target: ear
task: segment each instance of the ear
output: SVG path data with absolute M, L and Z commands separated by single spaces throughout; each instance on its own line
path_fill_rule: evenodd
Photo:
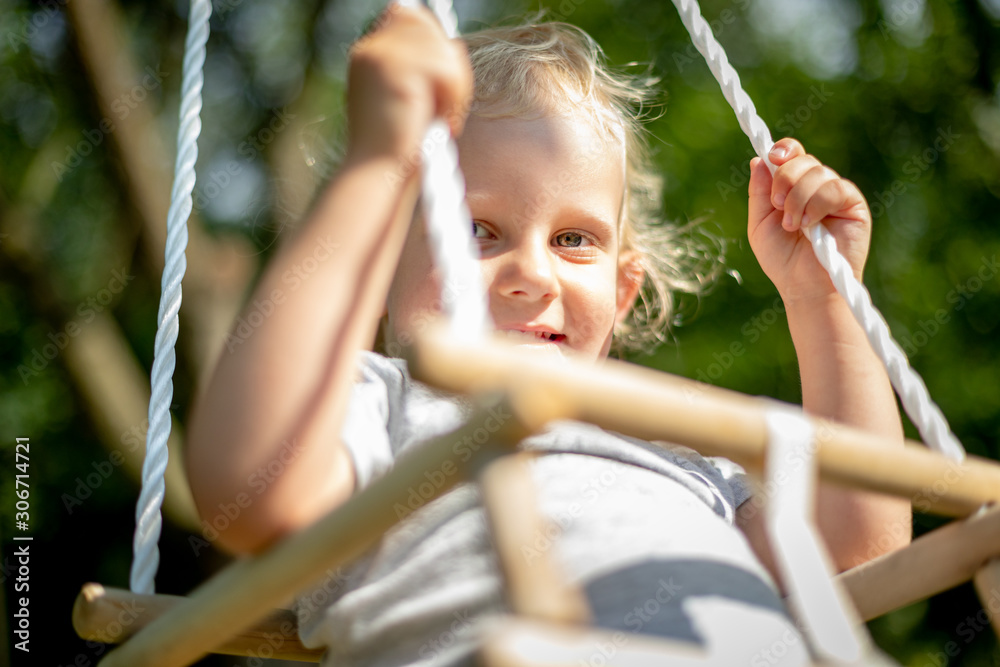
M 634 304 L 644 280 L 645 273 L 641 266 L 639 254 L 632 250 L 621 252 L 619 257 L 616 290 L 616 309 L 615 324 L 619 325 L 626 319 Z

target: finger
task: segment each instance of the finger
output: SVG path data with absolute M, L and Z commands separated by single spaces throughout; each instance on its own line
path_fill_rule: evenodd
M 839 180 L 839 176 L 829 168 L 821 164 L 817 164 L 801 175 L 790 190 L 785 201 L 782 227 L 787 231 L 794 231 L 808 224 L 809 220 L 802 221 L 806 206 L 823 186 L 832 181 Z M 817 211 L 824 211 L 822 217 L 828 215 L 824 204 L 821 200 L 817 205 Z
M 800 224 L 804 227 L 820 222 L 829 216 L 833 216 L 844 213 L 864 203 L 863 196 L 854 184 L 842 178 L 836 178 L 823 183 L 808 200 L 803 213 Z
M 759 158 L 753 158 L 750 163 L 751 170 L 749 188 L 748 187 L 749 196 L 748 219 L 751 230 L 775 211 L 771 201 L 771 193 L 773 181 L 771 174 L 765 163 Z
M 778 209 L 784 210 L 786 206 L 786 200 L 792 188 L 809 170 L 822 164 L 816 158 L 810 155 L 800 155 L 779 166 L 774 175 L 774 182 L 772 186 L 771 197 L 772 204 Z
M 778 166 L 786 163 L 794 158 L 806 155 L 806 152 L 802 144 L 793 138 L 785 137 L 774 143 L 768 156 L 772 163 Z
M 474 90 L 474 77 L 466 47 L 460 40 L 452 40 L 449 44 L 439 73 L 435 80 L 436 115 L 446 120 L 454 137 L 461 135 L 472 102 Z

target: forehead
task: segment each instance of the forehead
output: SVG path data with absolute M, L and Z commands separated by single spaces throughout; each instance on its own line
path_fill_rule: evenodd
M 470 117 L 458 146 L 470 201 L 482 198 L 505 198 L 507 207 L 513 203 L 509 198 L 518 199 L 527 210 L 545 210 L 571 201 L 616 224 L 620 212 L 624 189 L 625 165 L 624 146 L 618 138 L 595 127 L 593 120 L 581 114 L 563 113 L 527 118 L 485 118 L 474 115 Z

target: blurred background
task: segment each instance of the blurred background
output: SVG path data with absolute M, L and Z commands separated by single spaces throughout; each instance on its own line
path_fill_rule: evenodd
M 76 639 L 69 622 L 73 599 L 84 581 L 127 587 L 163 250 L 188 4 L 184 2 L 0 0 L 0 557 L 8 619 L 13 591 L 14 438 L 30 438 L 30 501 L 32 642 L 29 665 L 94 665 L 105 648 Z M 1000 1 L 991 0 L 704 0 L 703 9 L 775 137 L 793 135 L 820 159 L 858 184 L 872 205 L 876 228 L 865 280 L 876 303 L 970 453 L 1000 459 L 1000 88 Z M 216 0 L 206 65 L 203 121 L 173 402 L 174 436 L 158 592 L 184 594 L 227 562 L 201 537 L 177 462 L 185 423 L 198 380 L 210 367 L 261 266 L 300 216 L 337 153 L 348 46 L 376 16 L 383 3 L 364 0 Z M 616 66 L 650 67 L 662 83 L 661 113 L 649 126 L 656 159 L 666 175 L 665 215 L 679 222 L 696 219 L 725 244 L 728 272 L 706 297 L 685 300 L 671 342 L 637 362 L 744 392 L 798 402 L 800 382 L 777 292 L 759 269 L 744 237 L 750 147 L 670 3 L 644 0 L 566 0 L 543 2 L 456 0 L 463 31 L 542 8 L 591 32 Z M 1000 665 L 1000 649 L 970 585 L 874 620 L 870 626 L 878 643 L 905 666 Z M 938 517 L 916 515 L 917 536 L 943 523 Z M 207 658 L 204 665 L 262 664 L 251 658 Z M 9 632 L 0 634 L 0 665 L 11 643 Z

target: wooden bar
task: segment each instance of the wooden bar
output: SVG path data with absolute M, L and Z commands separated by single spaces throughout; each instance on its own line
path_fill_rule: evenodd
M 993 630 L 1000 640 L 1000 552 L 998 557 L 992 560 L 979 570 L 974 577 L 974 582 L 981 604 L 988 614 Z
M 479 455 L 488 455 L 493 449 L 509 447 L 530 433 L 512 415 L 516 412 L 503 402 L 493 406 L 477 408 L 464 426 L 402 456 L 391 471 L 309 528 L 287 538 L 264 553 L 234 563 L 194 591 L 188 598 L 139 632 L 126 644 L 112 651 L 99 663 L 105 667 L 176 667 L 188 664 L 210 652 L 226 639 L 255 624 L 290 597 L 305 590 L 327 570 L 353 561 L 378 541 L 385 532 L 413 510 L 411 494 L 418 493 L 422 506 L 465 480 L 477 457 L 459 457 L 457 445 L 467 440 L 481 442 L 483 432 L 495 431 L 482 445 Z M 455 474 L 445 474 L 439 487 L 429 483 L 425 472 L 454 469 Z
M 767 441 L 764 417 L 767 408 L 777 404 L 770 399 L 755 399 L 733 392 L 676 377 L 665 379 L 662 372 L 608 359 L 600 365 L 560 364 L 529 355 L 497 342 L 475 345 L 429 333 L 410 349 L 412 376 L 440 389 L 464 393 L 502 390 L 514 401 L 523 392 L 550 398 L 549 410 L 561 418 L 590 422 L 600 427 L 652 441 L 660 440 L 689 446 L 708 456 L 725 456 L 751 470 L 762 470 Z M 904 445 L 825 420 L 816 419 L 817 457 L 821 474 L 826 481 L 909 498 L 917 510 L 953 516 L 967 516 L 986 503 L 1000 501 L 1000 464 L 973 456 L 958 464 L 910 440 Z
M 93 582 L 83 586 L 73 607 L 73 625 L 78 635 L 83 639 L 112 644 L 123 643 L 163 614 L 185 601 L 181 596 L 136 594 L 126 590 L 104 587 Z M 319 663 L 324 650 L 306 648 L 299 640 L 297 618 L 292 610 L 278 609 L 273 611 L 258 624 L 229 639 L 212 651 L 221 654 L 268 659 L 283 659 Z
M 505 589 L 511 610 L 517 615 L 555 622 L 572 623 L 590 623 L 589 605 L 583 592 L 566 580 L 548 548 L 537 548 L 538 543 L 550 544 L 551 527 L 538 512 L 537 498 L 529 464 L 532 453 L 518 452 L 492 461 L 479 476 L 480 488 L 490 525 L 495 548 L 506 585 Z
M 882 556 L 841 574 L 837 578 L 852 598 L 859 614 L 866 621 L 917 601 L 925 599 L 970 580 L 992 558 L 1000 556 L 1000 507 L 995 506 L 979 515 L 946 525 L 915 540 L 905 548 Z M 1000 592 L 996 592 L 994 605 L 1000 608 Z

